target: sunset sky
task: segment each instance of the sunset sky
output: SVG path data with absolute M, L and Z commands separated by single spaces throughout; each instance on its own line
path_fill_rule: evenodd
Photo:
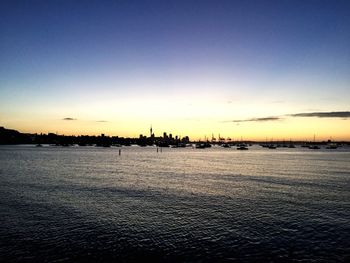
M 196 139 L 219 135 L 236 139 L 314 139 L 327 139 L 350 140 L 350 1 L 176 1 L 12 1 L 1 0 L 0 5 L 0 126 L 26 132 L 57 132 L 61 134 L 101 134 L 127 136 L 137 136 L 141 133 L 148 135 L 151 124 L 156 135 L 161 135 L 163 131 Z

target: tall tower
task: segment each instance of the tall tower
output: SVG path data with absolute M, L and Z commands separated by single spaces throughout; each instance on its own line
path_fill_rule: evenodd
M 150 137 L 152 137 L 153 132 L 152 125 L 151 123 L 150 130 Z

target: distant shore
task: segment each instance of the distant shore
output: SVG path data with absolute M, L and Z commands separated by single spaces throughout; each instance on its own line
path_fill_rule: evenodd
M 86 146 L 100 146 L 104 147 L 115 146 L 128 146 L 132 145 L 147 146 L 151 146 L 155 145 L 161 147 L 167 147 L 172 146 L 185 147 L 189 144 L 208 143 L 212 145 L 235 146 L 243 143 L 247 144 L 274 145 L 282 147 L 290 146 L 291 144 L 304 146 L 311 145 L 327 145 L 331 144 L 336 145 L 350 145 L 350 141 L 299 141 L 284 140 L 266 141 L 256 141 L 246 140 L 242 141 L 226 140 L 210 140 L 200 141 L 192 140 L 187 136 L 183 137 L 168 135 L 164 132 L 162 136 L 157 137 L 152 134 L 148 137 L 141 135 L 137 138 L 122 137 L 116 136 L 107 136 L 103 134 L 96 136 L 81 135 L 75 136 L 58 135 L 53 133 L 43 134 L 34 134 L 22 133 L 16 130 L 0 127 L 0 145 L 23 144 L 35 144 L 37 145 L 46 144 L 58 146 L 69 146 L 73 145 Z

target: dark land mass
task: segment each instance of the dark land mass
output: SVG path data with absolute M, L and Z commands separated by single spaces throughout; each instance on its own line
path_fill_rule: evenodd
M 73 145 L 86 146 L 92 145 L 104 147 L 124 145 L 125 146 L 136 144 L 141 146 L 156 145 L 162 147 L 167 147 L 170 145 L 177 145 L 181 146 L 191 142 L 188 136 L 183 137 L 168 135 L 164 132 L 162 137 L 157 137 L 152 133 L 149 137 L 141 135 L 137 138 L 128 138 L 116 136 L 106 136 L 102 134 L 98 136 L 90 136 L 86 135 L 72 136 L 60 135 L 52 133 L 44 134 L 35 134 L 21 133 L 15 130 L 0 127 L 0 144 L 35 144 L 39 145 L 44 144 L 49 144 L 59 146 L 69 146 Z
M 212 140 L 210 141 L 207 139 L 203 141 L 191 141 L 188 136 L 183 137 L 170 135 L 164 132 L 162 136 L 157 137 L 151 132 L 149 137 L 145 136 L 141 134 L 138 138 L 134 138 L 114 136 L 107 136 L 103 134 L 96 136 L 83 135 L 75 136 L 60 135 L 54 133 L 42 134 L 44 133 L 36 134 L 22 133 L 16 130 L 0 127 L 0 145 L 27 144 L 35 144 L 39 146 L 43 144 L 48 144 L 56 146 L 70 146 L 74 145 L 85 146 L 98 146 L 102 147 L 119 146 L 128 146 L 132 145 L 147 146 L 155 145 L 161 147 L 170 147 L 168 146 L 184 147 L 188 144 L 195 143 L 216 144 L 228 147 L 243 144 L 241 143 L 252 144 L 261 144 L 262 146 L 268 142 L 248 141 L 227 141 L 219 140 L 221 141 Z M 291 143 L 303 146 L 312 145 L 325 145 L 331 143 L 341 145 L 350 145 L 350 142 L 344 141 L 333 142 L 329 141 L 310 142 L 312 141 L 274 141 L 273 143 L 277 145 L 284 146 L 290 145 Z

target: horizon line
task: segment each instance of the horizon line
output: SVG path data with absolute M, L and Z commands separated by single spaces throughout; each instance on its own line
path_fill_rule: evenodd
M 312 133 L 312 136 L 309 136 L 311 138 L 306 138 L 306 136 L 302 138 L 300 136 L 296 137 L 286 136 L 277 137 L 271 136 L 247 136 L 245 139 L 243 135 L 237 136 L 229 136 L 225 138 L 223 137 L 225 142 L 230 141 L 238 142 L 239 141 L 263 142 L 268 141 L 293 141 L 306 142 L 314 140 L 315 133 Z M 70 136 L 74 137 L 83 136 L 94 136 L 98 137 L 103 135 L 107 137 L 117 137 L 122 138 L 137 139 L 141 135 L 146 136 L 143 134 L 139 134 L 139 136 L 122 136 L 115 134 L 110 134 L 102 132 L 103 133 L 85 134 L 67 134 L 55 132 L 23 132 L 19 130 L 5 128 L 4 126 L 0 126 L 0 130 L 2 128 L 8 130 L 16 131 L 22 134 L 33 135 L 45 135 L 54 134 L 58 136 Z M 192 140 L 189 135 L 173 135 L 183 139 L 187 136 L 192 141 L 207 141 L 211 142 L 210 137 L 205 135 L 203 136 L 195 136 Z M 350 142 L 350 138 L 344 139 L 334 139 L 334 136 L 330 136 L 327 138 L 324 136 L 318 136 L 322 138 L 317 140 L 317 142 L 328 141 L 328 140 L 341 142 Z M 164 132 L 160 135 L 155 135 L 156 138 L 162 138 Z M 215 142 L 220 142 L 220 140 L 215 140 Z M 168 135 L 173 134 L 165 132 Z M 145 136 L 149 139 L 151 137 Z M 288 139 L 285 138 L 288 137 Z

